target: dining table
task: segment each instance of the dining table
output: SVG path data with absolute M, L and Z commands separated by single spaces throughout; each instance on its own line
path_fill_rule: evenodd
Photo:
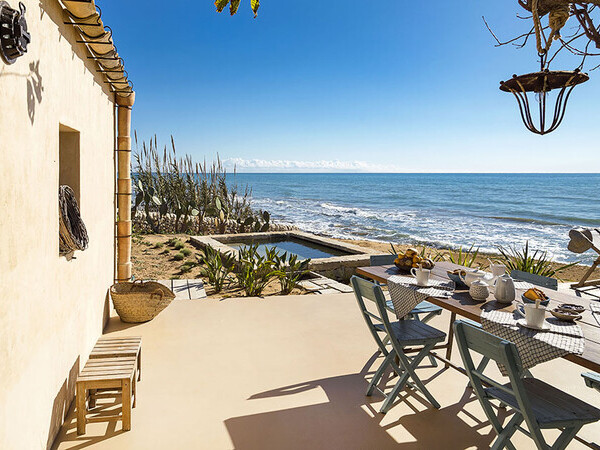
M 453 324 L 458 316 L 480 323 L 482 312 L 496 310 L 512 312 L 516 309 L 516 301 L 508 304 L 497 302 L 492 292 L 485 301 L 471 299 L 468 290 L 455 289 L 450 297 L 428 297 L 427 302 L 437 305 L 450 312 L 450 323 L 447 342 L 435 347 L 434 350 L 445 349 L 446 353 L 445 357 L 441 357 L 432 351 L 433 355 L 442 360 L 445 364 L 465 373 L 463 368 L 451 362 L 453 338 Z M 600 305 L 598 300 L 586 298 L 536 286 L 544 292 L 550 300 L 548 309 L 552 309 L 562 303 L 567 303 L 580 305 L 586 308 L 582 315 L 581 319 L 577 321 L 583 332 L 585 343 L 583 354 L 568 353 L 562 357 L 567 360 L 594 372 L 600 372 L 600 314 L 593 315 L 590 306 L 591 302 Z M 356 271 L 357 275 L 385 284 L 390 277 L 397 275 L 406 275 L 393 265 L 359 267 Z M 447 261 L 436 262 L 430 276 L 435 279 L 449 280 L 447 273 L 456 269 L 473 270 Z M 520 298 L 525 289 L 516 289 L 516 300 Z

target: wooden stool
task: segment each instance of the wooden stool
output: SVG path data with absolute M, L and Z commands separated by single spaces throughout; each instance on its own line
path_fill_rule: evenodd
M 134 400 L 133 407 L 135 407 L 136 393 L 136 381 L 137 357 L 133 356 L 126 357 L 89 359 L 78 377 L 76 382 L 77 420 L 77 435 L 85 434 L 86 423 L 104 421 L 112 419 L 121 419 L 123 423 L 123 430 L 127 431 L 131 429 L 132 395 Z M 95 407 L 95 393 L 96 389 L 116 389 L 121 391 L 122 397 L 122 414 L 118 415 L 90 418 L 86 418 L 87 412 L 86 402 L 89 390 L 90 394 L 90 408 Z
M 138 381 L 141 381 L 141 337 L 137 336 L 130 337 L 100 337 L 98 340 L 89 357 L 90 359 L 103 358 L 108 358 L 127 357 L 134 356 L 137 360 Z

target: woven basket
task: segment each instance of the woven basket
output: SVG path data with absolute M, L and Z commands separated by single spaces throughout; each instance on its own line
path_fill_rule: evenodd
M 175 297 L 175 294 L 169 289 L 160 283 L 151 281 L 140 281 L 117 283 L 111 286 L 110 291 L 114 306 L 121 320 L 128 323 L 138 323 L 150 321 L 159 314 L 162 310 L 166 308 Z

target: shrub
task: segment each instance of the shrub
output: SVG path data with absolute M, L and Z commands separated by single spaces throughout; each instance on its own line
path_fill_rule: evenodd
M 243 289 L 247 296 L 260 296 L 269 282 L 276 276 L 278 276 L 278 272 L 275 268 L 275 248 L 268 249 L 265 256 L 261 256 L 258 252 L 258 245 L 249 245 L 240 248 L 238 251 L 238 267 L 235 273 L 238 286 Z
M 205 266 L 202 269 L 202 274 L 208 278 L 209 282 L 213 287 L 216 293 L 221 292 L 225 282 L 229 281 L 231 272 L 232 272 L 236 262 L 234 256 L 230 254 L 222 254 L 210 246 L 207 246 L 201 250 L 201 254 L 198 258 L 199 262 Z
M 155 249 L 159 249 L 162 248 L 164 244 L 159 242 L 155 244 L 154 247 Z
M 185 257 L 182 253 L 178 253 L 174 255 L 173 258 L 176 261 L 180 261 L 184 259 Z
M 186 273 L 191 271 L 192 268 L 196 266 L 196 263 L 192 261 L 187 261 L 187 262 L 183 264 L 180 268 L 180 272 L 182 273 Z
M 163 250 L 160 254 L 165 255 L 170 253 L 170 250 L 168 249 Z
M 190 256 L 192 252 L 191 251 L 191 250 L 185 248 L 180 251 L 180 253 L 181 253 L 186 257 Z
M 178 239 L 176 238 L 172 238 L 167 241 L 166 240 L 166 245 L 173 247 L 178 241 Z
M 274 258 L 275 262 L 275 266 L 281 287 L 281 292 L 286 295 L 292 292 L 294 288 L 298 286 L 298 282 L 308 271 L 307 269 L 311 259 L 297 261 L 297 255 L 290 254 L 289 257 L 286 251 L 283 255 L 275 254 Z
M 180 250 L 184 248 L 185 246 L 185 245 L 182 241 L 178 240 L 174 243 L 174 249 L 176 250 Z
M 500 254 L 499 260 L 507 267 L 508 271 L 517 270 L 547 277 L 553 277 L 558 273 L 578 263 L 576 262 L 556 267 L 553 264 L 552 258 L 548 256 L 546 251 L 537 250 L 530 252 L 528 241 L 526 241 L 525 246 L 520 250 L 515 247 L 511 247 L 507 248 L 502 246 L 496 246 Z

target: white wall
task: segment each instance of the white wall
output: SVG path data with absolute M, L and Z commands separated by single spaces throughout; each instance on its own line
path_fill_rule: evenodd
M 47 448 L 51 443 L 73 395 L 73 385 L 79 366 L 84 364 L 91 349 L 102 330 L 106 312 L 107 291 L 114 277 L 114 109 L 111 95 L 96 73 L 94 62 L 85 59 L 87 53 L 71 28 L 63 23 L 62 9 L 56 0 L 24 0 L 28 24 L 32 39 L 26 55 L 9 66 L 0 61 L 0 448 L 5 450 Z M 90 239 L 89 248 L 70 261 L 58 255 L 58 230 L 59 124 L 80 131 L 81 211 Z M 19 2 L 10 0 L 14 8 Z

